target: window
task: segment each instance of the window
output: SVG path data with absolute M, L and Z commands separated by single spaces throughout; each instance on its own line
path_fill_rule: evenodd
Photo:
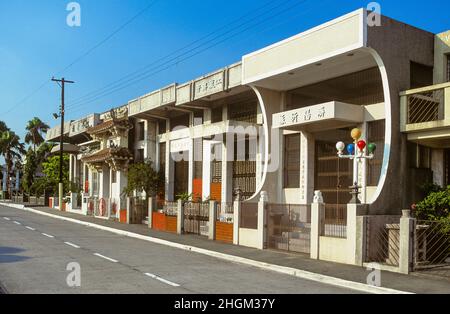
M 374 155 L 374 159 L 368 161 L 367 172 L 368 172 L 367 179 L 367 186 L 377 186 L 381 175 L 381 169 L 383 161 L 384 154 L 385 136 L 385 120 L 379 120 L 377 121 L 373 121 L 368 123 L 368 143 L 374 143 L 377 145 L 377 149 Z
M 194 121 L 193 125 L 195 126 L 202 125 L 203 123 L 203 112 L 204 114 L 203 110 L 198 110 L 194 111 Z
M 449 82 L 450 82 L 450 54 L 447 54 L 446 57 L 446 81 Z
M 144 149 L 138 149 L 137 151 L 136 162 L 143 162 L 144 160 Z
M 410 84 L 411 89 L 424 87 L 427 86 L 433 85 L 433 67 L 428 66 L 413 62 L 410 62 Z
M 300 188 L 300 134 L 294 134 L 292 135 L 286 135 L 284 138 L 284 170 L 283 168 L 284 176 L 284 188 Z
M 211 111 L 211 123 L 217 123 L 223 121 L 223 111 L 222 106 L 220 106 L 213 108 Z
M 115 171 L 111 171 L 111 183 L 113 184 L 117 183 L 117 172 Z
M 423 169 L 430 169 L 431 167 L 431 149 L 429 148 L 415 143 L 409 142 L 408 144 L 408 148 L 409 164 L 410 168 Z
M 166 133 L 166 129 L 167 125 L 166 120 L 159 120 L 158 125 L 159 127 L 158 134 L 161 135 Z
M 145 122 L 139 122 L 138 127 L 138 140 L 140 141 L 144 141 L 145 139 Z
M 190 114 L 188 113 L 186 113 L 171 119 L 170 123 L 171 131 L 176 130 L 174 129 L 180 130 L 178 129 L 188 128 L 190 124 Z
M 93 193 L 94 196 L 98 196 L 99 194 L 98 176 L 98 174 L 97 172 L 93 172 L 92 175 L 93 185 L 92 183 Z

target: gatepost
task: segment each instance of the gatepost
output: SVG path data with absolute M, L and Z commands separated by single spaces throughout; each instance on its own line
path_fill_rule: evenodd
M 268 195 L 266 191 L 261 191 L 261 196 L 260 200 L 258 204 L 258 215 L 257 219 L 258 240 L 257 248 L 263 250 L 265 247 L 267 233 L 266 228 L 266 206 L 268 203 Z
M 178 200 L 177 205 L 177 234 L 181 235 L 184 231 L 184 205 L 182 200 Z
M 153 225 L 152 222 L 153 215 L 154 203 L 154 198 L 152 197 L 151 196 L 148 200 L 148 227 L 151 229 Z
M 310 259 L 319 259 L 320 255 L 320 237 L 323 231 L 322 228 L 323 224 L 323 220 L 325 216 L 325 206 L 323 198 L 321 191 L 315 191 L 314 200 L 311 206 L 311 229 L 310 252 Z
M 217 202 L 215 201 L 210 201 L 209 204 L 209 237 L 208 235 L 209 240 L 215 240 L 216 238 L 216 230 L 217 210 Z
M 402 216 L 400 220 L 400 241 L 399 264 L 399 271 L 405 274 L 409 274 L 409 272 L 413 270 L 414 246 L 415 238 L 416 219 L 411 216 L 411 210 L 402 210 Z

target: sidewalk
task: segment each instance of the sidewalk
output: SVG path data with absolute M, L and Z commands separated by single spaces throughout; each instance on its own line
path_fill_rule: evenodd
M 192 235 L 180 235 L 156 231 L 151 229 L 144 225 L 127 225 L 116 222 L 89 217 L 71 213 L 63 212 L 44 207 L 33 207 L 34 210 L 40 211 L 46 213 L 74 219 L 124 231 L 152 237 L 176 243 L 253 260 L 266 263 L 299 269 L 317 274 L 329 276 L 345 280 L 366 284 L 369 273 L 365 268 L 322 261 L 312 260 L 306 255 L 267 250 L 260 250 L 227 244 L 209 240 L 205 237 Z M 382 271 L 381 278 L 382 287 L 398 290 L 423 294 L 430 293 L 441 293 L 450 294 L 450 280 L 424 277 L 412 275 L 405 275 Z M 0 201 L 0 205 L 8 205 L 1 203 Z

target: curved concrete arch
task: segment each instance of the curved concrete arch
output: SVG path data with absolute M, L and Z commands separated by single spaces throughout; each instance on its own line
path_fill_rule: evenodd
M 392 116 L 391 97 L 389 80 L 386 68 L 384 63 L 381 57 L 375 49 L 371 48 L 365 49 L 370 53 L 376 62 L 378 66 L 381 75 L 383 87 L 384 96 L 385 118 L 386 122 L 385 127 L 385 136 L 384 153 L 380 179 L 379 180 L 376 191 L 369 202 L 369 204 L 373 204 L 380 196 L 386 182 L 387 174 L 389 167 L 391 154 L 392 132 Z
M 262 95 L 261 94 L 257 87 L 253 85 L 249 85 L 255 93 L 258 99 L 259 104 L 263 118 L 263 126 L 265 135 L 264 138 L 264 163 L 261 180 L 257 186 L 254 195 L 247 201 L 251 201 L 255 200 L 258 195 L 262 190 L 267 177 L 269 158 L 269 138 L 270 134 L 269 133 L 267 112 Z

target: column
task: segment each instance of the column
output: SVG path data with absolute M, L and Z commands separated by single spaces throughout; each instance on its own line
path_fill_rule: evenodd
M 310 253 L 310 259 L 320 259 L 320 238 L 322 234 L 323 230 L 322 231 L 323 222 L 325 215 L 325 205 L 323 199 L 322 193 L 319 191 L 315 191 L 314 200 L 311 206 L 311 218 Z
M 177 207 L 177 234 L 182 234 L 184 230 L 184 205 L 182 201 L 180 200 L 178 200 Z
M 209 234 L 208 236 L 209 240 L 215 240 L 216 238 L 216 230 L 217 210 L 217 202 L 215 201 L 210 201 L 209 206 Z
M 413 269 L 414 257 L 413 253 L 415 234 L 416 219 L 412 218 L 410 210 L 403 210 L 402 213 L 403 214 L 400 220 L 400 240 L 399 263 L 399 270 L 401 273 L 408 274 Z
M 263 250 L 266 242 L 266 238 L 267 234 L 266 229 L 266 206 L 268 202 L 268 196 L 267 192 L 263 191 L 261 191 L 261 197 L 258 203 L 258 230 L 257 228 L 258 234 L 258 243 L 257 248 Z

